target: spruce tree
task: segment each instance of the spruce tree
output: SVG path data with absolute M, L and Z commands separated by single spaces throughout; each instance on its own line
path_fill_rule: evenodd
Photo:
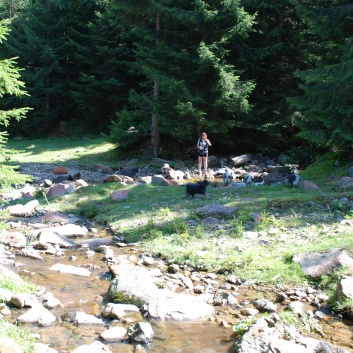
M 112 136 L 121 145 L 130 146 L 148 134 L 153 137 L 156 120 L 161 137 L 162 151 L 165 155 L 168 144 L 181 147 L 195 144 L 200 130 L 206 130 L 209 134 L 218 135 L 220 143 L 231 144 L 233 140 L 226 138 L 226 134 L 235 126 L 241 123 L 245 113 L 249 108 L 247 98 L 254 87 L 252 81 L 241 81 L 241 73 L 230 60 L 231 54 L 235 49 L 235 43 L 241 43 L 251 29 L 253 18 L 242 9 L 239 1 L 169 1 L 165 2 L 155 1 L 122 1 L 110 0 L 111 10 L 116 14 L 117 20 L 134 29 L 139 37 L 133 44 L 137 60 L 132 69 L 145 77 L 139 88 L 131 91 L 128 108 L 117 113 L 117 119 L 112 125 Z
M 20 69 L 17 67 L 16 58 L 1 58 L 0 63 L 0 99 L 4 100 L 13 95 L 18 97 L 26 95 L 25 84 L 20 78 Z M 16 173 L 16 167 L 9 165 L 8 163 L 11 153 L 6 147 L 7 138 L 8 136 L 6 131 L 2 131 L 0 134 L 0 186 L 3 188 L 7 187 L 11 185 L 16 185 L 25 182 L 29 177 Z M 27 107 L 19 108 L 14 107 L 8 110 L 0 110 L 0 124 L 6 128 L 12 119 L 18 121 L 25 117 L 26 113 L 31 109 Z M 10 20 L 0 20 L 0 43 L 2 43 L 7 37 L 9 33 Z
M 301 129 L 300 136 L 310 143 L 322 148 L 339 149 L 349 151 L 353 150 L 353 100 L 352 96 L 353 88 L 353 62 L 352 58 L 353 48 L 353 29 L 352 25 L 353 11 L 353 5 L 347 1 L 340 1 L 336 2 L 322 2 L 308 3 L 313 6 L 303 6 L 299 9 L 310 25 L 310 30 L 306 35 L 307 42 L 312 44 L 309 54 L 313 59 L 313 64 L 310 70 L 299 71 L 295 74 L 301 81 L 302 95 L 289 99 L 296 110 L 292 121 Z
M 296 7 L 297 1 L 284 1 L 270 0 L 266 1 L 256 0 L 243 0 L 244 7 L 249 13 L 256 14 L 256 22 L 244 46 L 239 47 L 238 59 L 240 66 L 244 71 L 244 78 L 254 79 L 256 86 L 249 99 L 253 107 L 241 129 L 244 136 L 243 142 L 246 150 L 256 149 L 267 152 L 282 151 L 298 142 L 295 137 L 297 130 L 291 124 L 292 109 L 288 103 L 287 97 L 295 95 L 299 90 L 297 86 L 297 80 L 292 74 L 299 67 L 303 68 L 307 67 L 307 58 L 303 53 L 301 32 L 307 28 L 304 21 L 299 17 Z M 254 146 L 253 140 L 256 140 L 256 146 Z

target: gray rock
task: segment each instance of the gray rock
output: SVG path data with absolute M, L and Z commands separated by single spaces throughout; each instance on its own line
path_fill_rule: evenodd
M 60 237 L 64 237 L 63 239 L 66 237 L 70 238 L 73 237 L 83 237 L 87 235 L 88 231 L 86 227 L 73 224 L 66 224 L 64 225 L 55 227 L 51 227 L 43 228 L 39 231 L 37 230 L 31 231 L 29 236 L 32 240 L 36 239 L 39 235 L 41 233 L 54 233 L 60 236 Z
M 220 204 L 209 204 L 204 206 L 203 206 L 196 209 L 195 211 L 198 215 L 199 214 L 201 213 L 209 216 L 213 215 L 214 216 L 226 216 L 230 215 L 235 212 L 237 208 L 234 206 L 224 206 Z
M 7 207 L 7 209 L 10 213 L 11 215 L 16 216 L 22 217 L 25 216 L 31 216 L 35 213 L 37 208 L 39 207 L 39 203 L 38 200 L 32 200 L 27 203 L 28 204 L 23 205 L 21 204 L 10 206 Z
M 128 328 L 127 333 L 132 341 L 144 343 L 151 343 L 153 339 L 154 335 L 154 333 L 151 325 L 147 322 L 139 322 L 134 325 Z
M 83 345 L 75 349 L 72 353 L 112 353 L 112 352 L 109 347 L 98 341 L 96 341 L 89 345 Z
M 261 312 L 276 312 L 277 310 L 277 308 L 275 304 L 268 300 L 264 299 L 258 299 L 260 300 L 255 300 L 253 303 L 254 307 L 260 311 Z
M 341 302 L 345 299 L 349 298 L 353 298 L 353 277 L 349 276 L 347 276 L 345 277 L 340 279 L 337 284 L 337 295 L 340 302 L 341 300 Z
M 323 254 L 314 252 L 310 253 L 303 253 L 293 256 L 293 261 L 301 266 L 302 269 L 305 274 L 314 278 L 321 276 L 323 274 L 327 274 L 332 272 L 335 268 L 339 267 L 343 267 L 347 266 L 353 273 L 353 259 L 347 255 L 346 250 L 338 249 L 337 248 L 330 250 L 332 251 Z
M 98 318 L 93 315 L 84 313 L 85 312 L 76 312 L 75 321 L 78 325 L 104 325 L 104 321 Z
M 58 352 L 54 349 L 43 343 L 38 342 L 34 344 L 35 349 L 35 353 L 56 353 Z
M 62 264 L 56 264 L 49 268 L 49 270 L 55 271 L 59 273 L 71 274 L 85 277 L 89 277 L 91 274 L 92 273 L 88 270 L 87 269 L 75 266 Z
M 316 348 L 314 349 L 313 353 L 349 353 L 348 351 L 344 349 L 333 345 L 329 343 L 324 341 L 320 341 Z
M 243 165 L 250 162 L 251 160 L 251 156 L 247 154 L 243 155 L 232 158 L 231 159 L 232 162 L 234 167 L 242 166 Z
M 75 243 L 66 237 L 56 232 L 55 232 L 43 230 L 39 233 L 39 236 L 38 241 L 43 242 L 51 244 L 56 244 L 64 248 L 69 248 L 75 245 Z
M 116 342 L 121 340 L 125 337 L 127 333 L 127 329 L 123 327 L 116 326 L 116 327 L 111 328 L 101 333 L 100 336 L 104 341 L 111 342 Z
M 46 309 L 41 305 L 36 305 L 29 310 L 25 313 L 18 317 L 18 319 L 17 319 L 19 323 L 38 323 L 39 326 L 48 326 L 52 324 L 56 321 L 56 317 L 51 312 Z
M 163 289 L 159 289 L 155 284 L 153 279 L 147 269 L 133 266 L 114 265 L 109 268 L 117 277 L 111 283 L 108 294 L 111 298 L 117 294 L 125 296 L 126 300 L 130 300 L 140 305 L 145 304 L 148 312 L 151 317 L 161 320 L 175 320 L 179 321 L 188 320 L 195 320 L 209 317 L 213 314 L 214 308 L 197 297 L 185 294 L 175 293 Z

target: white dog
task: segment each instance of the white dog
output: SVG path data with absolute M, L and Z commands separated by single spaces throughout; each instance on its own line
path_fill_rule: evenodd
M 234 180 L 234 176 L 232 170 L 231 170 L 228 168 L 227 167 L 225 174 L 223 174 L 223 177 L 224 185 L 227 186 Z
M 253 181 L 252 178 L 252 177 L 249 173 L 245 175 L 244 178 L 243 182 L 244 182 L 247 187 L 251 185 Z
M 301 177 L 297 174 L 292 174 L 290 175 L 289 176 L 289 182 L 291 187 L 295 187 L 299 185 L 301 181 Z

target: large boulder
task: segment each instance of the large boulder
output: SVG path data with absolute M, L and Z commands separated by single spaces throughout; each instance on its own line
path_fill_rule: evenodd
M 177 293 L 162 289 L 160 289 L 155 285 L 154 280 L 147 269 L 137 267 L 129 265 L 114 265 L 110 267 L 111 272 L 117 277 L 111 283 L 109 289 L 108 294 L 111 299 L 115 300 L 119 299 L 119 302 L 134 304 L 140 307 L 145 306 L 150 317 L 160 320 L 188 321 L 202 319 L 210 317 L 214 312 L 214 307 L 204 302 L 200 297 Z
M 319 253 L 315 252 L 305 253 L 298 254 L 293 257 L 293 261 L 301 266 L 302 269 L 305 274 L 314 278 L 316 278 L 324 274 L 328 274 L 332 272 L 335 268 L 340 267 L 347 267 L 353 274 L 353 259 L 347 254 L 346 250 L 337 248 L 325 253 Z

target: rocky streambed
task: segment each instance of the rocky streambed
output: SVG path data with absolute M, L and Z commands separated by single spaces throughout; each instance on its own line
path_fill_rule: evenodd
M 330 308 L 326 306 L 327 297 L 316 288 L 306 287 L 297 288 L 260 286 L 253 282 L 231 276 L 203 272 L 156 258 L 153 253 L 146 253 L 139 244 L 128 244 L 104 229 L 86 219 L 41 207 L 33 197 L 38 188 L 34 186 L 28 186 L 3 197 L 8 199 L 32 197 L 17 205 L 8 207 L 13 218 L 7 222 L 9 229 L 1 232 L 0 241 L 6 246 L 0 254 L 1 276 L 28 277 L 38 286 L 37 294 L 29 296 L 8 292 L 0 292 L 3 303 L 0 313 L 8 323 L 26 325 L 42 344 L 36 346 L 37 352 L 55 353 L 104 352 L 212 352 L 285 352 L 324 353 L 353 351 L 351 323 L 338 316 L 333 315 Z M 48 179 L 52 174 L 48 171 L 37 175 L 46 188 L 53 190 L 53 197 L 67 193 L 85 185 L 71 174 L 72 183 L 66 183 L 59 189 L 60 180 L 53 182 Z M 301 333 L 289 324 L 290 320 L 283 320 L 282 313 L 289 308 L 297 324 L 302 327 Z M 345 253 L 335 253 L 328 259 L 336 264 L 343 259 L 342 266 L 350 264 Z M 108 176 L 100 170 L 93 175 L 102 181 Z M 117 181 L 125 183 L 135 182 L 133 178 Z
M 272 352 L 309 352 L 345 352 L 329 344 L 333 343 L 345 347 L 346 351 L 353 352 L 352 339 L 349 323 L 341 321 L 324 308 L 326 296 L 313 288 L 275 288 L 259 287 L 250 282 L 241 282 L 235 277 L 221 277 L 214 273 L 199 272 L 161 260 L 143 251 L 138 244 L 123 244 L 108 232 L 85 220 L 55 212 L 45 214 L 46 224 L 42 223 L 43 216 L 10 221 L 11 231 L 2 231 L 1 240 L 7 247 L 0 256 L 2 276 L 12 276 L 8 271 L 30 279 L 39 287 L 35 296 L 19 295 L 15 293 L 0 293 L 6 305 L 2 305 L 1 315 L 7 322 L 25 325 L 44 344 L 38 344 L 36 352 L 61 353 L 96 352 L 130 352 L 145 351 L 157 353 L 162 352 Z M 283 321 L 280 316 L 281 312 L 289 307 L 306 326 L 307 334 L 303 335 Z M 251 329 L 242 337 L 232 330 L 243 325 L 245 332 L 251 325 Z M 26 245 L 29 236 L 35 239 L 30 246 Z

